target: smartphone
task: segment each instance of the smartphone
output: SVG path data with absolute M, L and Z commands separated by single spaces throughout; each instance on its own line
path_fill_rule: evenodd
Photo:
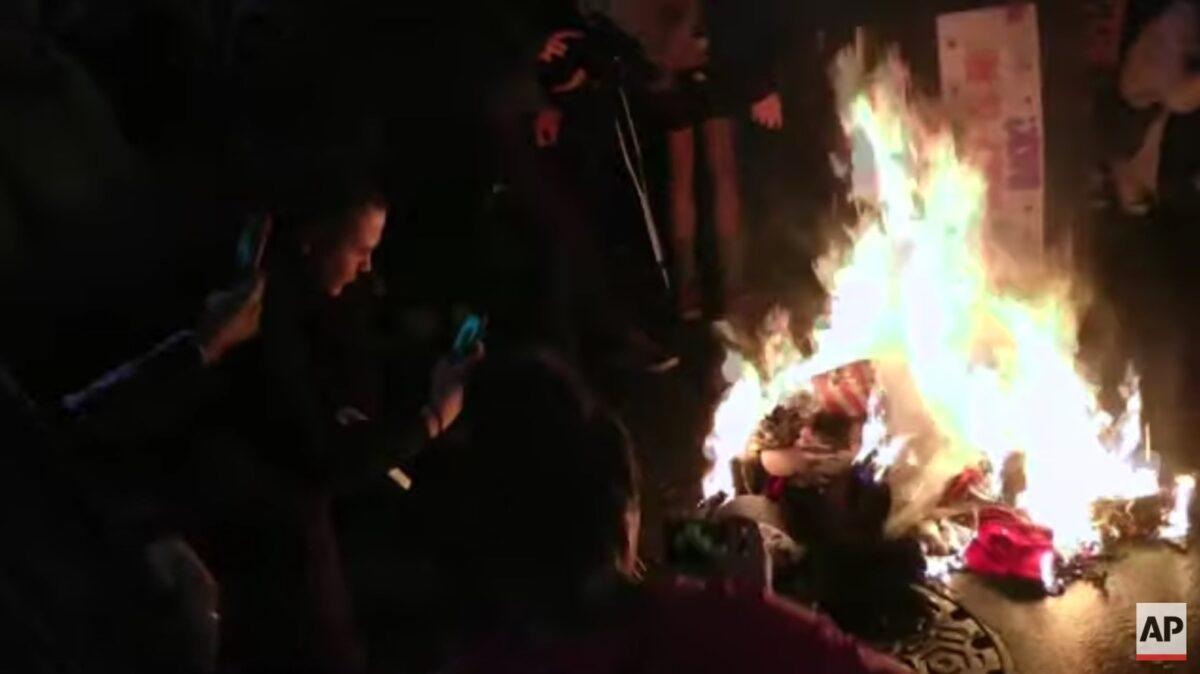
M 666 527 L 667 540 L 666 563 L 673 572 L 705 581 L 719 580 L 733 583 L 757 593 L 769 589 L 773 582 L 773 575 L 771 557 L 757 523 L 743 517 L 728 517 L 717 520 L 691 518 L 667 520 Z
M 717 573 L 730 566 L 736 558 L 747 556 L 755 540 L 754 535 L 747 529 L 757 526 L 740 519 L 726 519 L 718 520 L 685 518 L 668 520 L 665 526 L 668 544 L 666 557 L 669 565 L 682 571 L 699 575 L 706 575 Z
M 454 356 L 460 359 L 464 359 L 470 356 L 482 341 L 486 332 L 487 318 L 474 314 L 470 314 L 461 323 L 456 335 L 452 348 Z
M 239 236 L 236 253 L 236 265 L 239 273 L 247 274 L 261 269 L 263 264 L 272 228 L 272 220 L 269 214 L 257 214 L 248 216 Z

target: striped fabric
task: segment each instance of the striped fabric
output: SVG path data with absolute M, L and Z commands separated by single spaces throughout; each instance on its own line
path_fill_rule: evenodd
M 813 378 L 816 395 L 822 410 L 829 413 L 842 415 L 854 419 L 862 419 L 867 416 L 869 397 L 875 382 L 875 374 L 872 364 L 867 360 L 853 362 Z

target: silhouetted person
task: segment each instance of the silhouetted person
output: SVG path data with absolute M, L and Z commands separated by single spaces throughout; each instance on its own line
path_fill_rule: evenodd
M 654 0 L 644 3 L 641 36 L 652 59 L 669 77 L 657 106 L 667 133 L 669 180 L 669 208 L 674 246 L 678 306 L 681 316 L 692 320 L 701 314 L 701 297 L 696 260 L 696 235 L 699 217 L 696 185 L 701 156 L 711 190 L 712 219 L 716 235 L 717 257 L 723 276 L 726 306 L 742 291 L 744 244 L 742 193 L 739 181 L 735 119 L 748 112 L 755 123 L 771 131 L 783 128 L 784 114 L 775 71 L 780 58 L 776 20 L 773 3 L 742 0 Z
M 265 264 L 269 281 L 264 306 L 262 339 L 230 362 L 228 395 L 196 453 L 201 466 L 193 473 L 195 494 L 210 509 L 211 525 L 198 533 L 198 547 L 222 586 L 222 659 L 227 665 L 256 671 L 356 673 L 366 664 L 354 623 L 330 509 L 334 495 L 411 460 L 454 421 L 461 406 L 461 382 L 471 362 L 444 364 L 435 371 L 430 403 L 422 411 L 394 409 L 380 400 L 374 357 L 362 347 L 369 288 L 355 280 L 371 271 L 372 255 L 383 234 L 388 205 L 367 181 L 346 181 L 330 177 L 291 194 L 295 202 L 273 213 L 274 231 Z
M 167 228 L 143 229 L 149 198 L 143 164 L 121 133 L 110 105 L 88 72 L 42 30 L 36 0 L 18 0 L 0 5 L 0 115 L 6 120 L 0 129 L 0 161 L 5 167 L 0 184 L 0 302 L 26 320 L 7 322 L 0 341 L 10 355 L 9 364 L 36 395 L 60 394 L 72 387 L 81 370 L 95 370 L 122 354 L 136 315 L 112 320 L 117 306 L 136 296 L 139 315 L 147 312 L 152 289 L 133 281 L 159 251 L 157 233 Z M 54 322 L 59 329 L 38 334 L 26 330 L 26 324 Z
M 680 359 L 658 344 L 636 325 L 638 310 L 659 309 L 665 288 L 654 266 L 657 262 L 648 231 L 658 232 L 649 211 L 651 195 L 643 164 L 644 138 L 640 138 L 637 121 L 639 89 L 652 72 L 636 40 L 622 32 L 606 15 L 576 9 L 573 2 L 563 2 L 537 19 L 543 31 L 535 58 L 544 101 L 534 115 L 532 134 L 523 129 L 509 155 L 526 158 L 527 166 L 516 166 L 510 179 L 515 200 L 533 207 L 528 219 L 541 226 L 552 247 L 547 255 L 555 297 L 553 309 L 577 328 L 584 362 L 601 360 L 624 369 L 662 373 L 674 368 Z M 530 139 L 538 150 L 529 154 Z
M 493 362 L 478 374 L 468 399 L 472 443 L 460 493 L 444 506 L 455 535 L 443 547 L 450 580 L 471 602 L 477 629 L 466 656 L 449 670 L 460 674 L 553 671 L 557 673 L 758 672 L 900 673 L 904 668 L 844 635 L 827 619 L 764 595 L 635 581 L 640 523 L 637 470 L 628 436 L 620 423 L 594 403 L 569 370 L 551 357 L 537 356 Z
M 179 332 L 142 356 L 114 370 L 52 409 L 36 405 L 0 360 L 0 526 L 0 670 L 8 672 L 147 672 L 208 673 L 216 664 L 211 650 L 216 592 L 195 556 L 178 544 L 152 544 L 152 536 L 122 508 L 127 489 L 147 455 L 171 453 L 164 439 L 188 426 L 201 407 L 212 366 L 230 349 L 256 335 L 261 307 L 261 281 L 213 298 L 198 331 Z

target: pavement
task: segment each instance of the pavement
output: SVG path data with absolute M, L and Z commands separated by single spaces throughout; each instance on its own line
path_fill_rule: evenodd
M 1080 581 L 1069 586 L 1061 596 L 1032 599 L 1019 599 L 986 579 L 968 574 L 954 575 L 949 584 L 963 606 L 998 635 L 1008 649 L 1014 671 L 1023 674 L 1132 674 L 1150 672 L 1200 672 L 1200 545 L 1194 540 L 1189 549 L 1182 551 L 1160 544 L 1132 545 L 1120 549 L 1118 558 L 1101 566 L 1109 572 L 1102 586 Z M 1184 602 L 1188 603 L 1189 662 L 1173 663 L 1136 662 L 1135 657 L 1135 611 L 1137 602 Z

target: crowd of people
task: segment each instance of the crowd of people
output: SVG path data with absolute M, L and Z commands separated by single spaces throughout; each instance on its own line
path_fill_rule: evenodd
M 1111 327 L 1097 332 L 1116 336 L 1120 346 L 1095 349 L 1118 356 L 1110 361 L 1110 380 L 1119 380 L 1127 357 L 1133 360 L 1142 379 L 1147 421 L 1153 431 L 1155 448 L 1175 469 L 1193 470 L 1199 465 L 1190 439 L 1197 422 L 1191 401 L 1196 396 L 1200 361 L 1193 336 L 1197 331 L 1190 308 L 1197 270 L 1191 256 L 1196 244 L 1193 222 L 1200 206 L 1200 183 L 1194 143 L 1200 119 L 1200 80 L 1194 62 L 1200 46 L 1200 9 L 1193 0 L 1142 0 L 1129 3 L 1112 67 L 1107 71 L 1098 109 L 1105 131 L 1099 144 L 1104 180 L 1098 180 L 1097 200 L 1102 206 L 1095 238 L 1096 277 L 1101 296 L 1109 300 L 1104 320 Z
M 234 673 L 743 671 L 898 672 L 904 668 L 839 631 L 828 619 L 774 597 L 762 583 L 701 583 L 646 562 L 638 550 L 659 533 L 642 528 L 642 482 L 635 444 L 605 383 L 658 377 L 681 367 L 668 329 L 735 306 L 743 297 L 743 201 L 735 143 L 738 119 L 776 133 L 786 122 L 778 81 L 783 22 L 742 2 L 486 3 L 470 7 L 251 0 L 188 2 L 24 0 L 0 6 L 0 293 L 7 319 L 0 333 L 0 511 L 0 668 L 5 671 Z M 345 501 L 382 483 L 412 511 L 400 519 L 377 507 L 366 527 L 414 549 L 387 575 L 400 592 L 362 608 L 351 570 L 389 556 L 359 554 Z M 705 300 L 695 234 L 707 220 L 715 226 L 716 291 Z M 404 620 L 380 623 L 370 618 L 386 600 Z

